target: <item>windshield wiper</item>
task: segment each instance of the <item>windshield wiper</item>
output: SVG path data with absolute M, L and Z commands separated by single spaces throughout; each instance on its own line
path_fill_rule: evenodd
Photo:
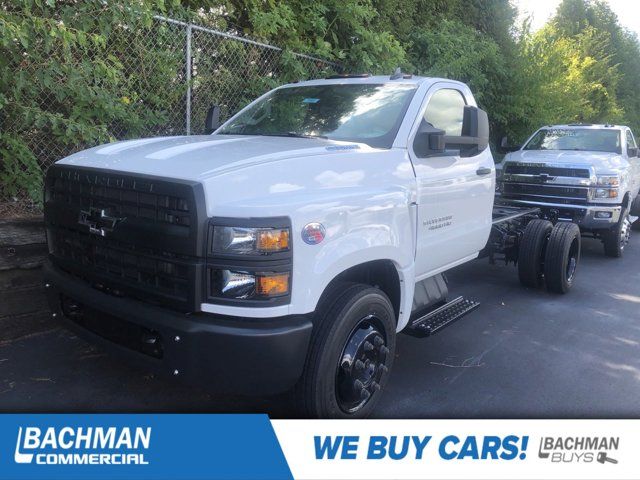
M 292 137 L 297 138 L 313 138 L 328 139 L 328 137 L 323 135 L 306 134 L 294 132 L 284 132 L 280 133 L 262 133 L 257 135 L 270 136 Z

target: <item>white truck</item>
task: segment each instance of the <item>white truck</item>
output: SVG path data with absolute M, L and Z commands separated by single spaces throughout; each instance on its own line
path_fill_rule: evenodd
M 495 167 L 488 145 L 489 123 L 466 84 L 444 79 L 415 77 L 396 72 L 393 76 L 344 76 L 285 85 L 265 94 L 218 127 L 214 108 L 208 118 L 212 135 L 154 138 L 119 142 L 88 149 L 61 160 L 48 171 L 45 183 L 45 218 L 50 255 L 44 274 L 53 313 L 79 333 L 160 371 L 222 391 L 258 395 L 293 390 L 301 414 L 316 417 L 362 417 L 374 407 L 387 380 L 396 349 L 396 334 L 430 335 L 474 309 L 478 303 L 461 297 L 450 300 L 443 272 L 481 256 L 517 262 L 527 285 L 537 286 L 543 279 L 550 291 L 564 293 L 572 286 L 580 254 L 580 235 L 577 225 L 540 219 L 538 209 L 494 205 Z
M 579 225 L 583 235 L 601 239 L 603 243 L 605 254 L 612 257 L 621 257 L 630 239 L 632 227 L 640 226 L 637 218 L 640 214 L 640 161 L 638 149 L 634 136 L 629 127 L 614 125 L 569 124 L 565 125 L 551 125 L 540 128 L 521 147 L 505 148 L 513 151 L 505 156 L 502 171 L 503 175 L 498 187 L 502 198 L 514 204 L 540 207 L 544 217 L 556 221 L 571 221 Z

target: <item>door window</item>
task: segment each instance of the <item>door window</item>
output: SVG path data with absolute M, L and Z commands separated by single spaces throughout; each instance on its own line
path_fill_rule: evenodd
M 436 128 L 444 130 L 446 136 L 461 136 L 462 132 L 464 109 L 466 102 L 461 92 L 453 89 L 440 89 L 433 94 L 428 103 L 424 116 L 424 120 Z
M 626 130 L 627 148 L 632 148 L 636 147 L 636 143 L 634 138 L 630 130 Z

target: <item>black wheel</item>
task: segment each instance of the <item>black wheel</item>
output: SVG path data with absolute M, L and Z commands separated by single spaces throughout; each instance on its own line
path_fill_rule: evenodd
M 317 311 L 310 348 L 303 374 L 296 387 L 295 392 L 297 406 L 303 416 L 317 418 L 362 418 L 370 414 L 378 401 L 389 374 L 394 359 L 396 327 L 394 310 L 388 298 L 380 289 L 360 284 L 342 284 L 330 294 Z
M 544 268 L 544 275 L 547 288 L 550 292 L 559 293 L 563 294 L 568 292 L 572 286 L 580 259 L 581 247 L 581 237 L 579 228 L 576 224 L 567 222 L 559 222 L 552 229 L 548 242 L 545 255 Z
M 605 255 L 610 257 L 617 258 L 622 257 L 625 249 L 630 240 L 632 225 L 629 216 L 629 209 L 622 211 L 619 222 L 611 229 L 603 233 L 602 237 Z
M 537 288 L 542 284 L 544 260 L 546 246 L 550 235 L 554 225 L 550 221 L 539 219 L 535 219 L 528 223 L 523 234 L 519 248 L 518 261 L 518 273 L 521 284 L 528 287 Z
M 634 200 L 631 206 L 630 210 L 630 214 L 631 216 L 640 217 L 640 197 L 640 193 L 639 193 Z M 638 218 L 633 222 L 632 226 L 632 230 L 636 230 L 636 231 L 640 230 L 640 218 Z
M 640 193 L 639 193 L 634 200 L 631 205 L 630 212 L 631 215 L 640 217 Z M 637 221 L 636 224 L 638 223 Z

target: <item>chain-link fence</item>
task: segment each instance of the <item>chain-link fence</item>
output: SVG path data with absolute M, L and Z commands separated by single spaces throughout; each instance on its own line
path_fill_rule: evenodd
M 203 133 L 206 114 L 211 105 L 220 105 L 223 121 L 254 98 L 277 85 L 290 81 L 325 76 L 340 69 L 337 64 L 306 55 L 286 51 L 274 46 L 187 22 L 156 16 L 151 25 L 143 28 L 120 26 L 117 34 L 111 35 L 104 46 L 67 60 L 75 64 L 62 66 L 68 68 L 59 85 L 40 84 L 41 76 L 36 66 L 25 63 L 17 65 L 23 78 L 37 88 L 28 105 L 19 105 L 21 121 L 9 122 L 5 116 L 0 133 L 3 137 L 0 146 L 3 162 L 2 182 L 0 194 L 0 218 L 36 214 L 41 211 L 41 183 L 43 174 L 52 163 L 74 152 L 106 141 L 160 135 L 187 135 Z M 100 122 L 100 111 L 92 121 L 74 120 L 83 111 L 68 94 L 60 94 L 65 88 L 73 92 L 73 81 L 94 84 L 101 81 L 101 89 L 96 89 L 96 95 L 111 95 L 115 100 L 102 115 L 109 116 L 109 122 Z M 32 108 L 49 120 L 41 125 L 29 123 L 29 112 Z M 83 135 L 73 135 L 73 128 L 82 129 Z M 91 76 L 90 81 L 75 76 Z M 96 105 L 105 103 L 96 98 Z

